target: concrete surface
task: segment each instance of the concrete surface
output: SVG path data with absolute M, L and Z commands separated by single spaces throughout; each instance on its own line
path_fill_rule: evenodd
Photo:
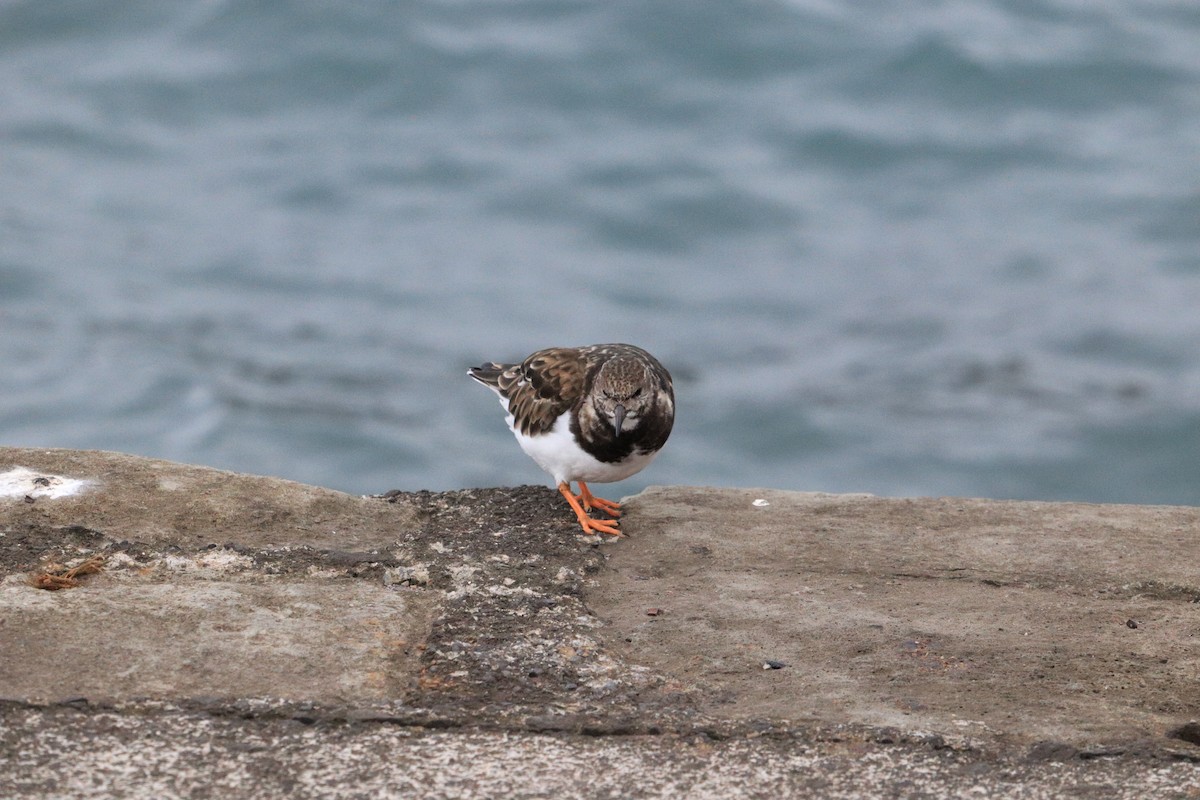
M 628 504 L 635 545 L 609 550 L 608 574 L 589 595 L 589 606 L 611 626 L 606 640 L 616 652 L 703 688 L 701 709 L 728 719 L 756 715 L 794 720 L 831 719 L 954 733 L 1026 746 L 1047 738 L 1081 747 L 1155 739 L 1200 713 L 1200 509 L 1005 502 L 956 499 L 895 500 L 866 496 L 734 491 L 674 487 L 649 489 Z M 769 660 L 788 665 L 776 671 L 760 669 Z M 648 618 L 644 609 L 662 607 L 662 613 Z
M 601 543 L 582 536 L 558 494 L 546 486 L 356 497 L 282 481 L 109 453 L 0 448 L 0 797 L 379 797 L 766 797 L 787 796 L 1194 797 L 1200 794 L 1198 510 L 836 495 L 679 487 L 650 489 L 627 502 L 626 539 Z M 30 577 L 100 555 L 105 568 L 56 593 L 35 588 Z

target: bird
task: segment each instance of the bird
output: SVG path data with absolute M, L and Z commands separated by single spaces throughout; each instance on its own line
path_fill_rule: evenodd
M 620 504 L 592 495 L 587 482 L 607 483 L 623 480 L 644 469 L 665 445 L 674 424 L 674 385 L 668 370 L 646 350 L 630 344 L 615 343 L 575 347 L 551 347 L 534 352 L 518 364 L 488 362 L 467 371 L 471 378 L 495 392 L 507 413 L 506 421 L 521 447 L 551 478 L 574 512 L 585 534 L 623 536 L 619 528 Z M 593 519 L 588 512 L 595 508 L 610 519 Z M 571 489 L 571 482 L 579 483 L 578 496 Z

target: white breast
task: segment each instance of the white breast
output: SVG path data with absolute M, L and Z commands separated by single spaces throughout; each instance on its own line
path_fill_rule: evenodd
M 568 411 L 558 418 L 549 432 L 533 436 L 525 435 L 514 427 L 514 418 L 508 414 L 506 420 L 523 451 L 533 459 L 542 469 L 550 474 L 556 483 L 579 481 L 604 483 L 619 481 L 639 472 L 652 461 L 657 453 L 632 453 L 624 461 L 617 463 L 607 463 L 599 461 L 584 450 L 576 443 L 570 429 L 570 415 Z

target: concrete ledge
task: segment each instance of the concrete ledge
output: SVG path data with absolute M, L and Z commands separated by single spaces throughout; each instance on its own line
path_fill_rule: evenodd
M 628 500 L 624 541 L 598 543 L 582 536 L 553 490 L 541 487 L 357 497 L 298 484 L 110 453 L 0 448 L 0 764 L 0 796 L 174 796 L 236 782 L 248 797 L 296 790 L 315 797 L 402 790 L 428 796 L 596 796 L 597 791 L 639 796 L 775 796 L 780 792 L 949 794 L 983 786 L 991 796 L 1025 796 L 1044 781 L 1079 796 L 1185 796 L 1200 789 L 1200 697 L 1194 689 L 1200 569 L 1196 562 L 1200 510 L 940 499 L 903 500 L 751 490 L 655 488 Z M 104 570 L 56 593 L 32 587 L 30 573 L 102 555 Z
M 1200 509 L 1007 502 L 958 499 L 887 499 L 865 496 L 671 487 L 650 489 L 629 504 L 634 545 L 611 549 L 605 576 L 588 596 L 591 607 L 610 624 L 608 639 L 615 652 L 702 688 L 700 709 L 728 720 L 756 716 L 800 720 L 851 721 L 1025 747 L 1046 739 L 1101 749 L 1157 739 L 1200 715 L 1198 626 L 1200 612 Z M 761 668 L 769 662 L 787 664 L 778 670 Z
M 260 698 L 331 703 L 402 696 L 418 661 L 415 643 L 423 642 L 430 622 L 427 600 L 360 583 L 340 584 L 314 577 L 257 583 L 251 580 L 198 578 L 182 574 L 124 577 L 111 568 L 80 591 L 31 591 L 23 576 L 12 576 L 0 585 L 0 603 L 9 632 L 4 638 L 6 657 L 0 658 L 0 682 L 7 697 L 42 703 L 69 697 L 86 697 L 92 703 L 106 704 L 143 698 L 178 699 L 195 697 Z

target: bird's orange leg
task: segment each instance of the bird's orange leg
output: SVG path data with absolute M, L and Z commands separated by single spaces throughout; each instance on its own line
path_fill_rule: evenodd
M 589 517 L 572 492 L 568 483 L 562 482 L 557 487 L 561 494 L 565 497 L 575 513 L 581 526 L 586 534 L 603 533 L 620 537 L 625 536 L 617 528 L 618 523 L 614 520 L 596 520 Z
M 590 510 L 593 506 L 609 516 L 615 518 L 621 516 L 621 508 L 619 503 L 600 498 L 592 495 L 586 484 L 582 481 L 578 481 L 580 489 L 580 494 L 578 498 L 581 502 L 585 510 Z

